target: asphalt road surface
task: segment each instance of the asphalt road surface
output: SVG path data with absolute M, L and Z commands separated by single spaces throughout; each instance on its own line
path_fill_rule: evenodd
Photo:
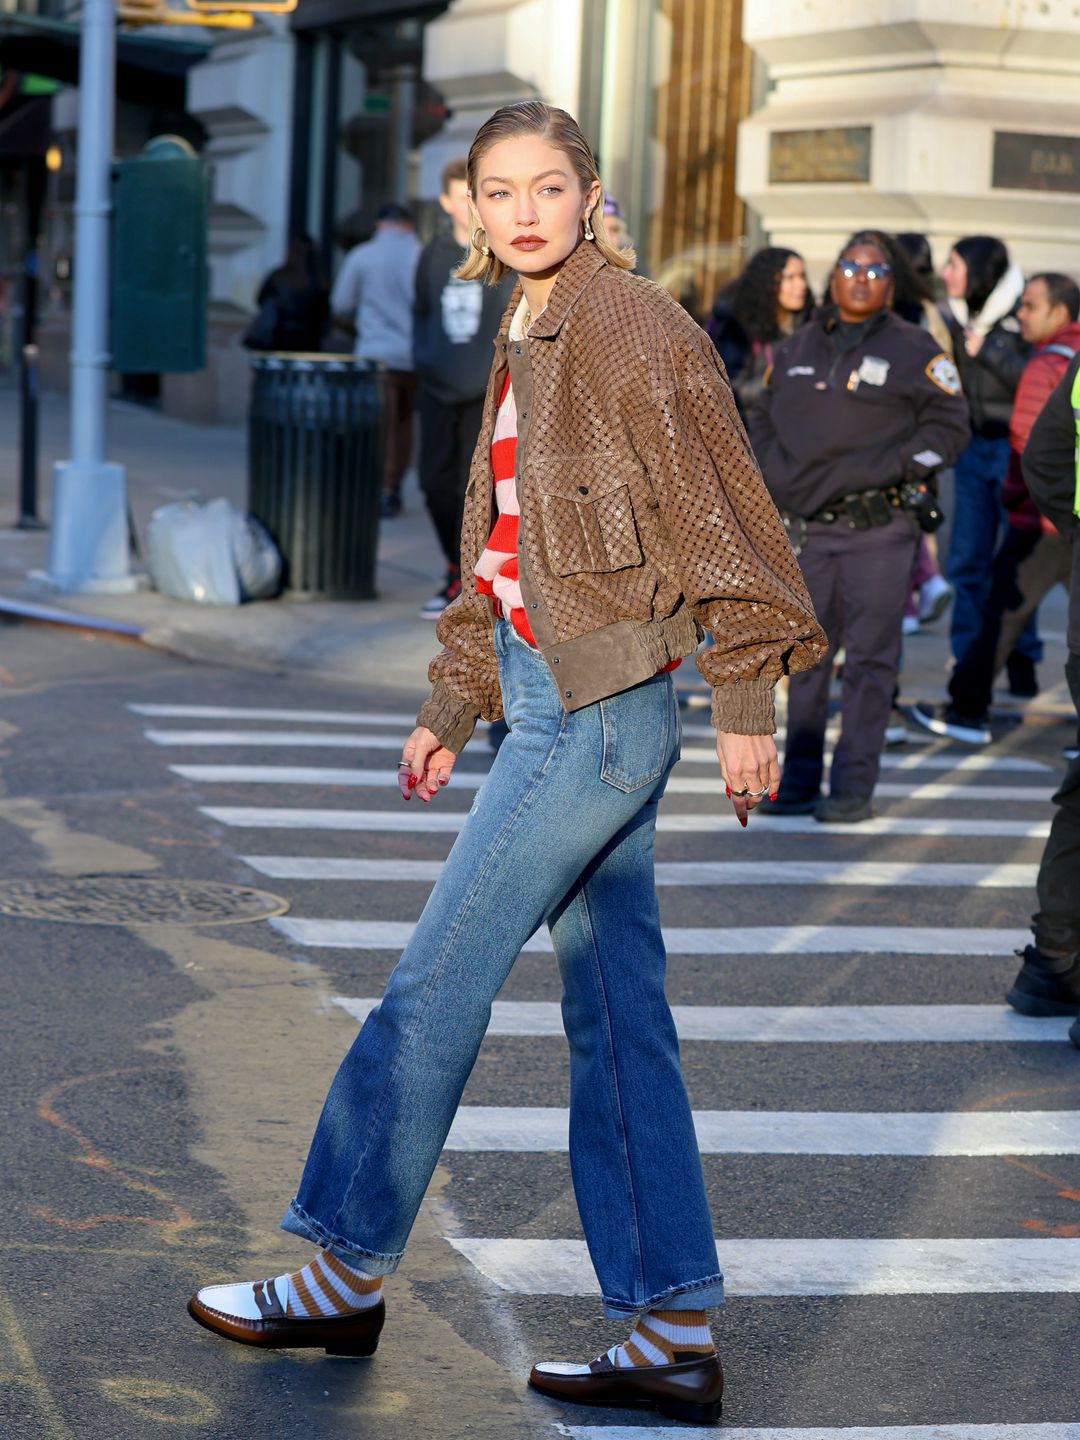
M 135 647 L 46 628 L 0 626 L 0 921 L 4 942 L 0 1434 L 7 1440 L 122 1440 L 173 1435 L 219 1440 L 458 1437 L 650 1440 L 685 1428 L 643 1412 L 582 1411 L 530 1395 L 523 1381 L 534 1358 L 590 1359 L 624 1334 L 600 1318 L 572 1197 L 565 1153 L 566 1061 L 553 960 L 538 935 L 508 981 L 403 1267 L 386 1287 L 389 1322 L 372 1361 L 329 1360 L 320 1353 L 262 1353 L 222 1342 L 189 1322 L 183 1306 L 197 1284 L 270 1275 L 304 1262 L 305 1246 L 277 1230 L 331 1074 L 406 941 L 491 755 L 479 733 L 452 784 L 428 810 L 396 799 L 392 773 L 418 697 L 354 692 L 293 677 L 196 666 Z M 748 1440 L 1076 1440 L 1080 1435 L 1080 1054 L 1065 1041 L 1068 1021 L 1023 1022 L 1001 1003 L 1026 928 L 1065 726 L 1026 726 L 988 755 L 913 741 L 890 756 L 878 823 L 849 829 L 753 819 L 744 834 L 726 811 L 702 718 L 692 712 L 657 845 L 670 977 L 730 1302 L 714 1326 L 729 1378 L 723 1427 Z

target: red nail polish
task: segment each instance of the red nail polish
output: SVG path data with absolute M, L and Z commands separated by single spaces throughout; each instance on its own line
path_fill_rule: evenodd
M 443 779 L 438 782 L 442 786 L 446 786 L 449 780 Z
M 419 781 L 418 777 L 411 773 L 408 778 L 408 786 L 411 792 L 418 785 Z
M 739 822 L 742 827 L 745 828 L 747 827 L 747 818 L 744 814 L 743 816 L 739 816 Z
M 725 793 L 727 798 L 731 799 L 731 792 L 730 787 L 726 785 L 725 788 Z
M 778 797 L 778 791 L 770 794 L 769 798 L 771 802 L 775 802 Z

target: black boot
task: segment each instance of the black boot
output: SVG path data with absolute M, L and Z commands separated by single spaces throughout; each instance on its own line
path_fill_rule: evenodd
M 1059 958 L 1047 956 L 1034 945 L 1028 945 L 1022 953 L 1023 964 L 1012 986 L 1006 993 L 1007 1002 L 1017 1011 L 1028 1016 L 1049 1016 L 1070 1014 L 1080 1009 L 1080 955 Z M 1077 1024 L 1078 1037 L 1080 1041 L 1080 1023 Z
M 792 786 L 785 789 L 782 781 L 776 801 L 766 801 L 756 812 L 760 816 L 774 815 L 778 816 L 809 815 L 813 814 L 818 803 L 820 791 L 809 791 Z
M 1007 658 L 1006 669 L 1009 693 L 1017 698 L 1030 699 L 1037 697 L 1040 692 L 1034 662 L 1027 656 L 1014 652 Z
M 874 815 L 871 797 L 853 794 L 831 794 L 820 799 L 814 810 L 815 818 L 822 823 L 856 823 L 872 819 Z

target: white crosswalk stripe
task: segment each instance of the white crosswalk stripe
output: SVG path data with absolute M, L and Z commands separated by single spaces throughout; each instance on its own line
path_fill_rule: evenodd
M 1018 864 L 980 865 L 960 862 L 935 865 L 916 863 L 861 861 L 787 861 L 773 866 L 750 862 L 656 862 L 656 880 L 659 887 L 701 887 L 779 885 L 783 886 L 930 887 L 974 889 L 1029 888 L 1035 885 L 1037 866 Z M 442 861 L 258 855 L 245 855 L 242 861 L 261 874 L 277 879 L 400 883 L 434 883 L 443 869 Z
M 1021 1016 L 1005 1005 L 760 1006 L 671 1006 L 680 1041 L 755 1043 L 921 1043 L 1060 1043 L 1066 1039 L 1071 1017 L 1034 1018 Z M 536 1001 L 494 1001 L 487 1033 L 491 1036 L 561 1037 L 564 1031 L 559 1003 Z M 378 1003 L 378 998 L 333 996 L 331 1003 L 361 1023 Z
M 1059 1111 L 1039 1112 L 834 1112 L 700 1111 L 693 1112 L 698 1141 L 702 1154 L 917 1156 L 1080 1155 L 1080 1112 Z M 446 1150 L 470 1152 L 560 1152 L 568 1149 L 569 1111 L 556 1107 L 464 1106 L 458 1111 L 447 1142 Z
M 668 953 L 683 955 L 846 954 L 968 956 L 1007 955 L 1028 942 L 1029 931 L 1018 929 L 841 926 L 741 927 L 726 929 L 695 927 L 665 927 L 663 934 Z M 291 942 L 304 946 L 369 950 L 405 949 L 416 926 L 407 922 L 308 919 L 284 916 L 272 919 L 269 923 Z M 551 937 L 543 930 L 526 942 L 521 953 L 552 954 Z
M 172 730 L 148 729 L 143 734 L 154 743 L 163 746 L 306 746 L 391 751 L 399 751 L 408 733 L 361 732 L 353 735 L 312 731 Z M 883 754 L 880 768 L 888 771 L 931 770 L 964 773 L 981 772 L 1047 774 L 1051 766 L 1025 757 L 916 752 L 903 754 Z M 296 720 L 306 712 L 275 710 L 242 712 L 213 707 L 189 707 L 193 718 Z M 682 748 L 681 768 L 702 765 L 717 767 L 716 747 L 690 746 Z M 325 712 L 313 712 L 308 719 L 322 723 L 358 724 L 366 717 L 348 713 L 338 716 Z M 170 714 L 184 707 L 159 707 Z M 382 716 L 365 718 L 389 722 L 393 717 Z M 156 707 L 144 707 L 152 719 Z M 826 760 L 831 762 L 832 750 L 827 748 Z
M 722 1239 L 716 1245 L 728 1297 L 792 1296 L 1011 1293 L 1080 1293 L 1080 1240 L 1072 1239 Z M 450 1243 L 503 1291 L 516 1294 L 596 1295 L 598 1288 L 584 1242 L 564 1240 L 450 1237 Z
M 312 710 L 272 708 L 144 703 L 128 704 L 127 709 L 133 713 L 149 718 L 172 718 L 176 719 L 262 721 L 289 723 L 365 725 L 380 726 L 407 726 L 410 730 L 415 724 L 415 716 L 399 712 Z
M 1080 1423 L 1054 1422 L 1046 1424 L 966 1424 L 820 1427 L 759 1427 L 723 1426 L 723 1440 L 1080 1440 Z M 557 1428 L 558 1435 L 574 1440 L 674 1440 L 686 1434 L 685 1426 L 657 1425 L 562 1425 Z
M 205 783 L 311 785 L 397 789 L 396 769 L 392 766 L 383 769 L 244 765 L 172 765 L 169 770 L 183 778 Z M 1052 790 L 1034 786 L 990 786 L 968 785 L 880 783 L 874 792 L 878 797 L 923 801 L 956 800 L 971 803 L 1025 802 L 1047 806 Z M 675 774 L 667 782 L 668 794 L 697 794 L 721 796 L 725 792 L 724 780 L 711 777 L 698 779 Z M 461 769 L 455 770 L 451 783 L 456 790 L 476 790 L 483 784 L 487 773 Z
M 363 810 L 260 806 L 200 806 L 200 812 L 228 827 L 254 829 L 295 829 L 386 832 L 443 833 L 459 831 L 467 817 L 465 812 L 431 807 Z M 774 816 L 767 819 L 751 817 L 754 834 L 803 834 L 821 838 L 853 834 L 866 839 L 886 835 L 1037 839 L 1049 835 L 1050 820 L 953 819 L 940 814 L 927 817 L 880 817 L 864 822 L 821 825 L 810 816 Z M 659 834 L 715 833 L 732 830 L 732 815 L 669 813 L 661 812 L 656 823 Z

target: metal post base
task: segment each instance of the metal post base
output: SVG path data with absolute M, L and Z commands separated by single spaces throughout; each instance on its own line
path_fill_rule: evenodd
M 49 583 L 61 592 L 126 594 L 136 590 L 136 581 L 130 572 L 125 469 L 120 464 L 68 461 L 55 464 L 53 487 L 53 524 L 48 575 Z

